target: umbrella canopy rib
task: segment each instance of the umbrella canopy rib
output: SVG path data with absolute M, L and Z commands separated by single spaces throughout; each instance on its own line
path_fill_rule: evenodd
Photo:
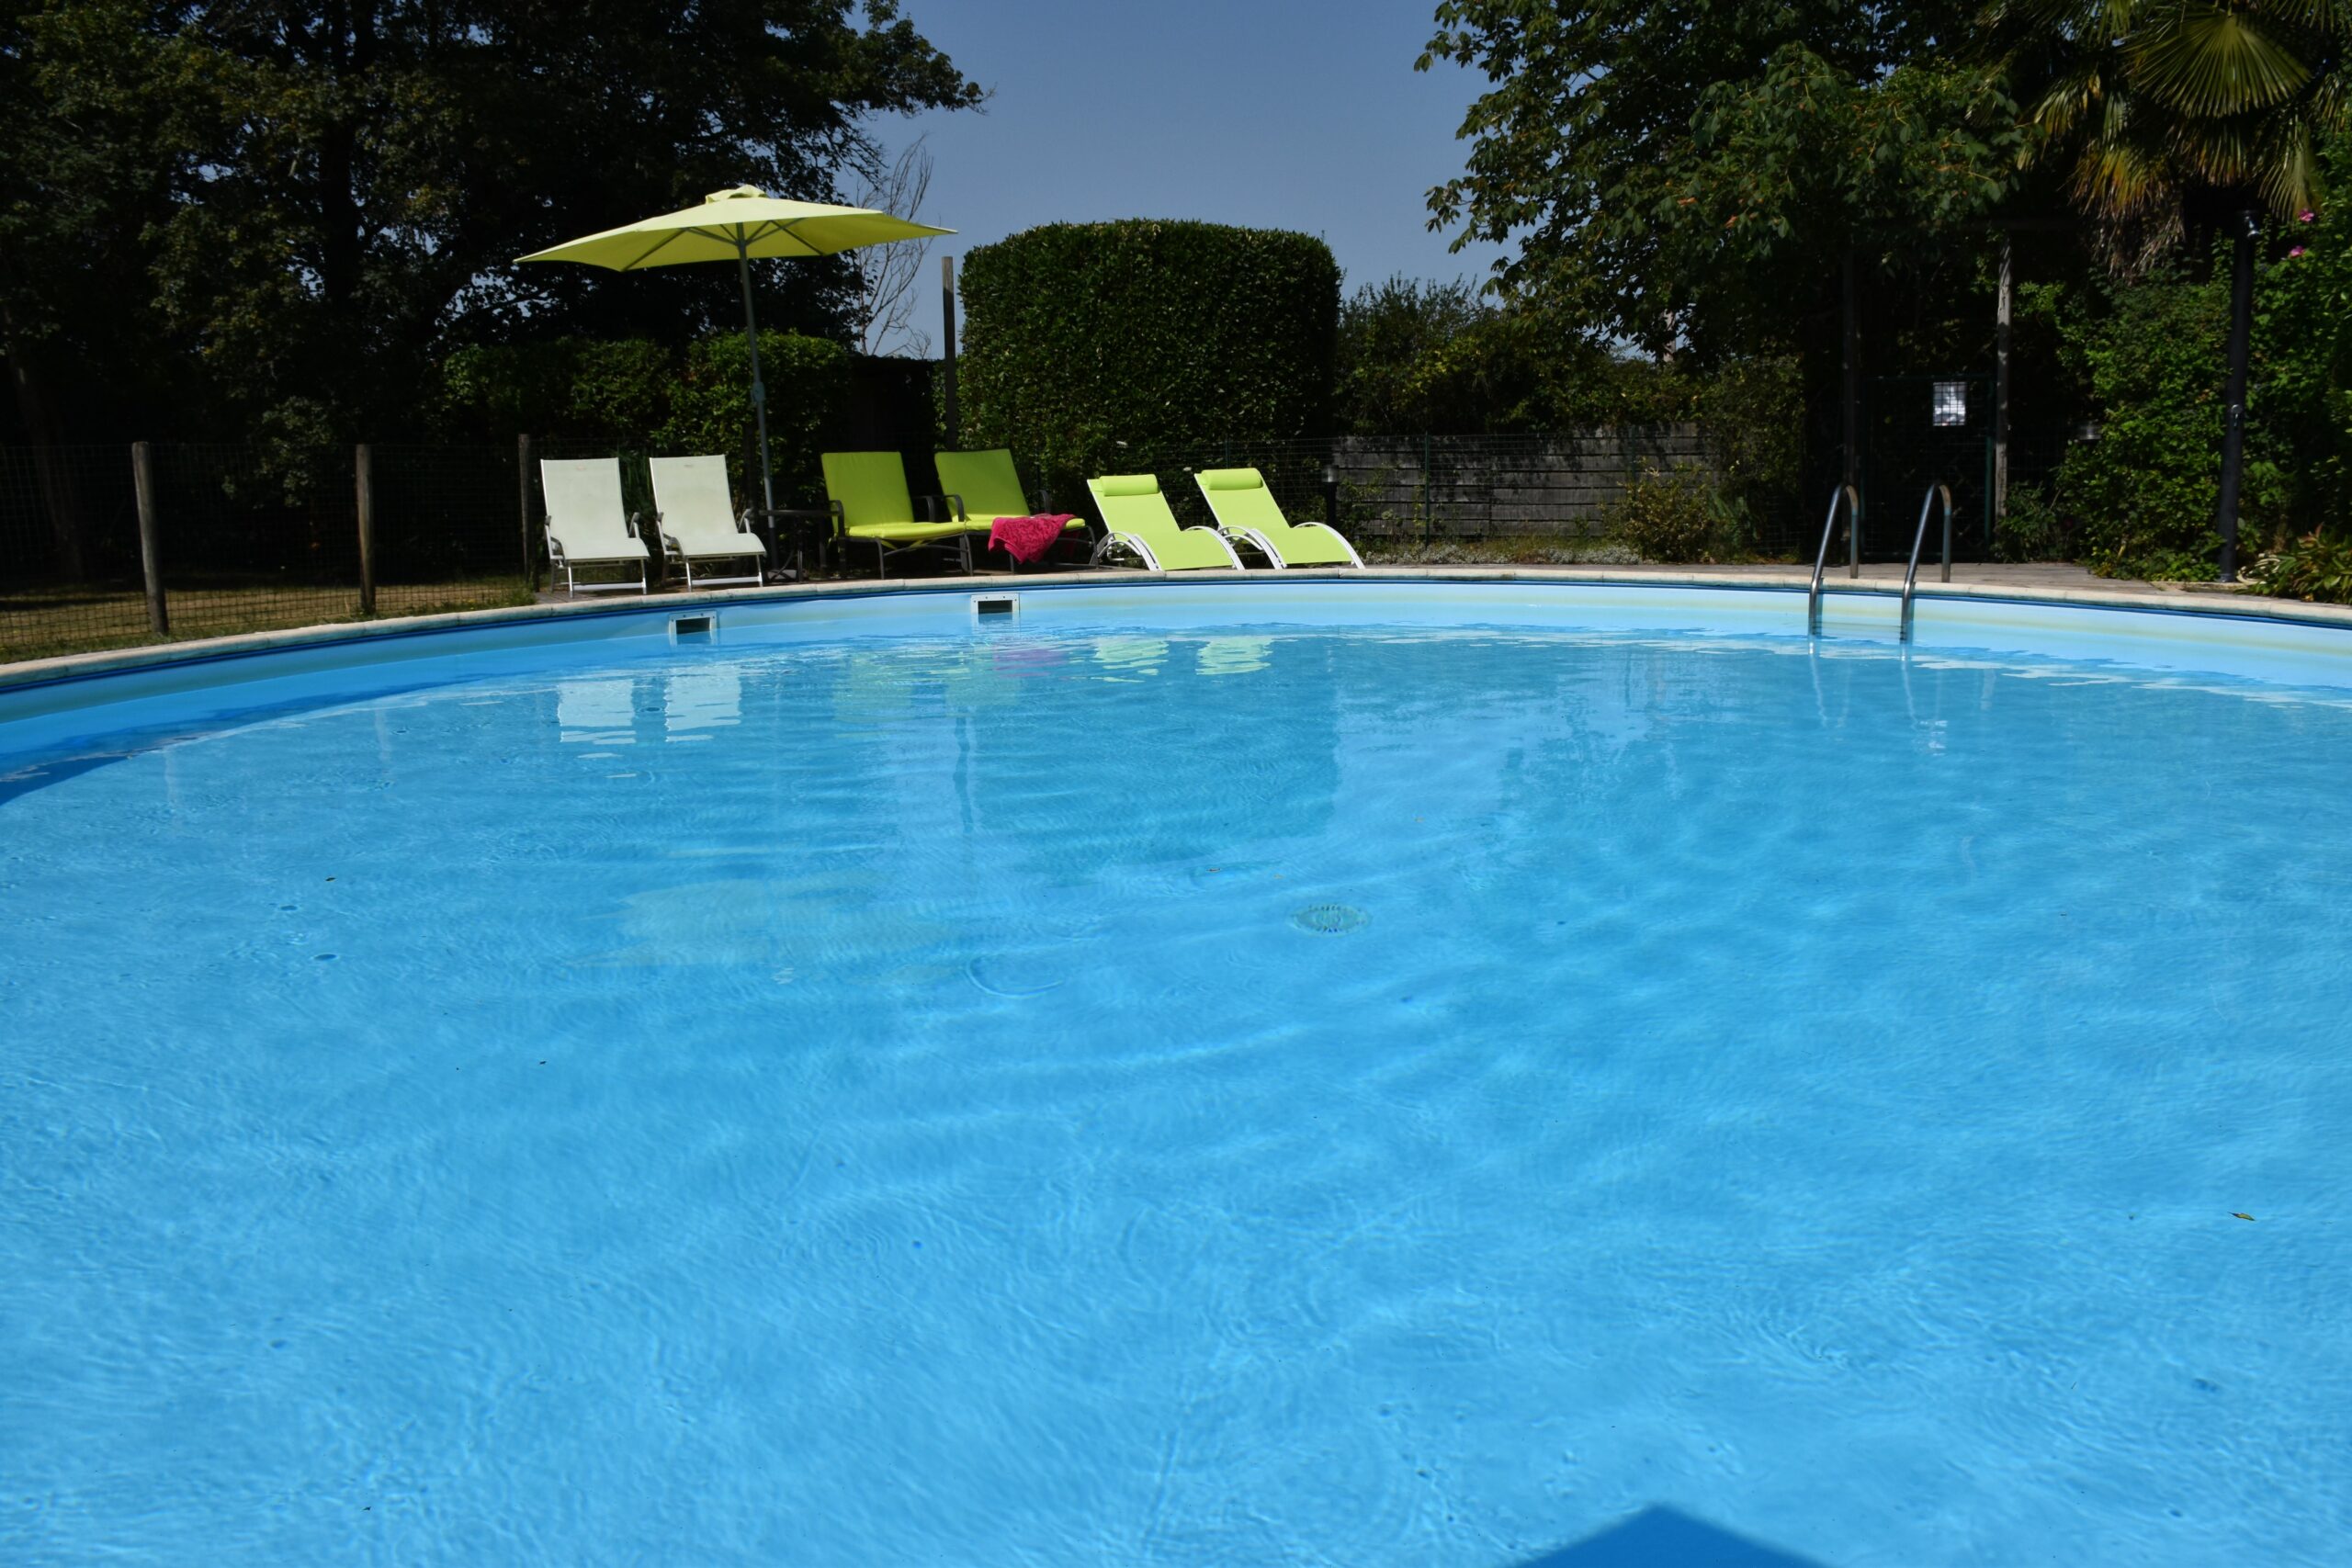
M 676 241 L 682 234 L 692 231 L 673 230 L 665 232 L 650 246 L 645 251 L 621 265 L 616 270 L 633 270 L 644 265 L 648 259 Z

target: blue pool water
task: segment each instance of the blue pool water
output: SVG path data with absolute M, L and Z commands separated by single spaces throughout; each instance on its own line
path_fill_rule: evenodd
M 708 648 L 307 708 L 0 780 L 0 1560 L 23 1562 L 1738 1565 L 2338 1564 L 2352 1536 L 2352 1088 L 2343 979 L 2352 964 L 2352 709 L 2344 694 L 1758 638 L 1261 630 Z

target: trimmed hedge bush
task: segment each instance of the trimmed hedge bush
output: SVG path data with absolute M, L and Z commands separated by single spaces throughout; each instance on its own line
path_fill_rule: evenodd
M 962 285 L 964 331 L 957 373 L 963 442 L 968 447 L 1011 446 L 1023 470 L 1039 469 L 1063 508 L 1082 505 L 1086 476 L 1154 469 L 1159 454 L 1195 453 L 1220 444 L 1328 435 L 1331 423 L 1340 273 L 1328 244 L 1309 235 L 1194 222 L 1134 220 L 1105 223 L 1045 225 L 974 250 L 965 258 Z

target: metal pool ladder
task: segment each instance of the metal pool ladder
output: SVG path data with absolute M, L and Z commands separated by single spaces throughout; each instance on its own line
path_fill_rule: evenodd
M 1818 636 L 1820 628 L 1820 603 L 1827 552 L 1842 504 L 1849 521 L 1849 577 L 1859 578 L 1859 530 L 1862 502 L 1853 485 L 1842 484 L 1834 491 L 1816 557 L 1807 600 L 1807 635 Z
M 1901 598 L 1899 641 L 1907 643 L 1912 637 L 1915 589 L 1920 557 L 1929 516 L 1939 499 L 1942 506 L 1942 546 L 1940 581 L 1950 582 L 1951 575 L 1953 507 L 1951 486 L 1939 482 L 1931 485 L 1923 499 L 1913 548 L 1910 554 Z M 1817 566 L 1815 580 L 1818 584 L 1819 570 Z

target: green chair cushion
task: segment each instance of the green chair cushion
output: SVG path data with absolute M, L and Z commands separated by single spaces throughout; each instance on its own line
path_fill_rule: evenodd
M 820 457 L 829 498 L 842 506 L 845 530 L 854 533 L 862 526 L 878 525 L 899 527 L 917 526 L 902 459 L 896 451 L 823 453 Z
M 1020 484 L 1018 473 L 1009 448 L 973 452 L 939 452 L 935 458 L 941 491 L 962 499 L 966 518 L 978 524 L 1001 516 L 1028 515 L 1032 506 Z
M 843 531 L 848 536 L 889 543 L 930 541 L 951 537 L 974 531 L 967 523 L 921 523 L 907 522 L 878 522 L 852 525 Z

